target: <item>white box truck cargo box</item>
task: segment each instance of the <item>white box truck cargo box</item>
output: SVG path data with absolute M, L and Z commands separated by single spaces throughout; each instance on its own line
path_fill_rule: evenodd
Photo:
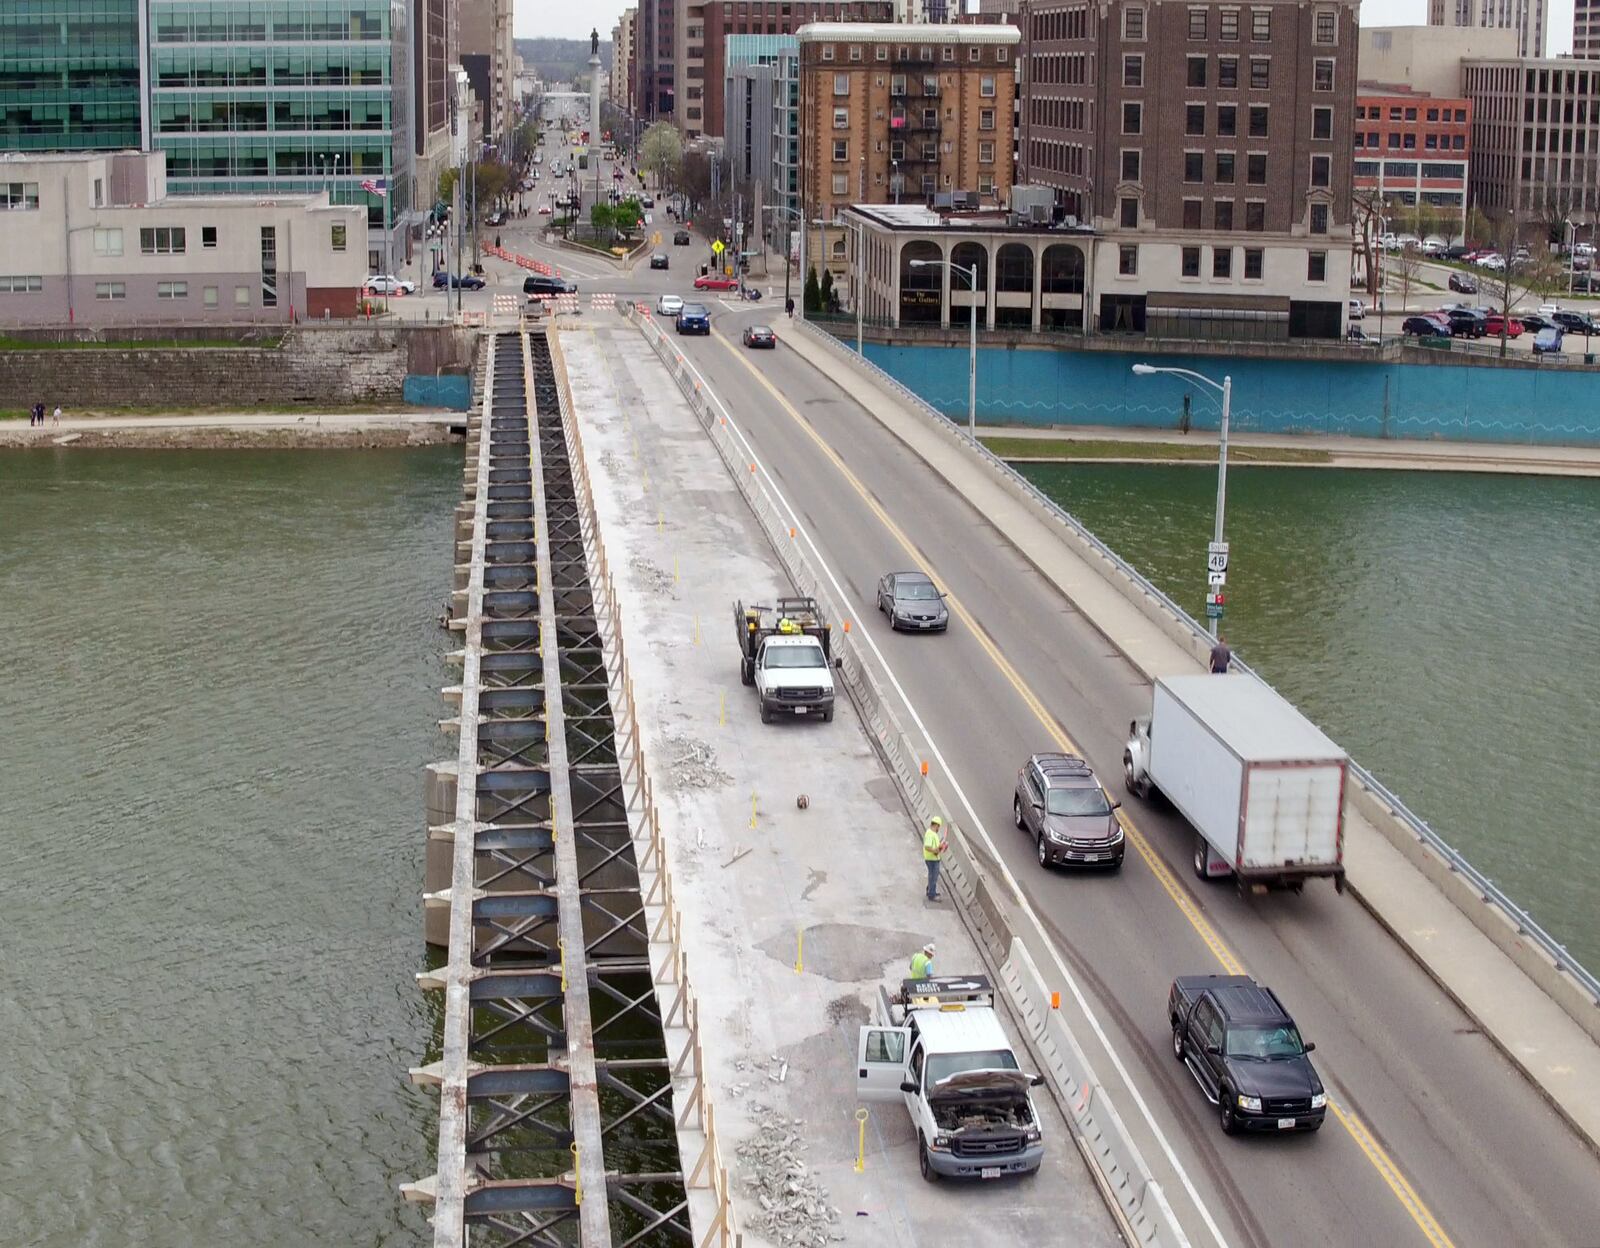
M 1342 827 L 1347 755 L 1295 707 L 1264 684 L 1245 676 L 1196 675 L 1159 678 L 1154 688 L 1149 745 L 1149 777 L 1241 879 L 1293 886 L 1308 876 L 1332 875 L 1342 884 Z

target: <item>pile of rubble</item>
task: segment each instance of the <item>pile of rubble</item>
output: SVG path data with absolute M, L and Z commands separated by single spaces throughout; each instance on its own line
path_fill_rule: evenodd
M 662 744 L 673 787 L 680 790 L 702 790 L 720 787 L 731 783 L 732 777 L 718 765 L 713 747 L 708 743 L 684 734 L 672 734 L 664 737 Z
M 672 573 L 668 572 L 643 555 L 635 554 L 629 561 L 630 568 L 638 578 L 644 589 L 653 594 L 664 595 L 676 595 L 676 580 Z
M 804 1120 L 782 1118 L 768 1106 L 752 1103 L 751 1118 L 759 1124 L 755 1133 L 737 1148 L 741 1181 L 760 1207 L 751 1227 L 782 1248 L 816 1248 L 845 1239 L 839 1229 L 840 1211 L 829 1203 L 827 1190 L 809 1172 L 802 1155 L 806 1144 L 799 1130 Z

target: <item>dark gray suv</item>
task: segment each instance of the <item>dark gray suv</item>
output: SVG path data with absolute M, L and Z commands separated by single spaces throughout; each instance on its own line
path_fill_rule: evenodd
M 1035 840 L 1037 857 L 1041 867 L 1069 864 L 1121 868 L 1125 851 L 1125 835 L 1114 813 L 1121 804 L 1108 796 L 1085 760 L 1070 753 L 1044 753 L 1031 756 L 1018 773 L 1013 802 L 1013 815 L 1016 826 Z

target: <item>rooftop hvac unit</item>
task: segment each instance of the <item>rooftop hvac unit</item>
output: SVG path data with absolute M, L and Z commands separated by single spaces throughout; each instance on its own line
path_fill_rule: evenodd
M 1052 215 L 1051 205 L 1034 203 L 1028 206 L 1028 216 L 1031 223 L 1046 225 L 1050 223 Z

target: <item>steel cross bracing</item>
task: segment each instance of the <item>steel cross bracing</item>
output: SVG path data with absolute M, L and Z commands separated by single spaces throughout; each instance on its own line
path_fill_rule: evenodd
M 465 588 L 465 636 L 451 888 L 430 902 L 450 905 L 450 950 L 443 972 L 419 977 L 446 992 L 442 1060 L 414 1074 L 441 1087 L 439 1173 L 407 1194 L 435 1201 L 435 1245 L 480 1244 L 641 1248 L 691 1243 L 688 1209 L 677 1148 L 670 1076 L 615 736 L 611 694 L 552 359 L 544 336 L 503 334 L 490 341 L 483 411 L 469 435 L 467 486 L 473 509 L 469 561 L 456 575 Z

